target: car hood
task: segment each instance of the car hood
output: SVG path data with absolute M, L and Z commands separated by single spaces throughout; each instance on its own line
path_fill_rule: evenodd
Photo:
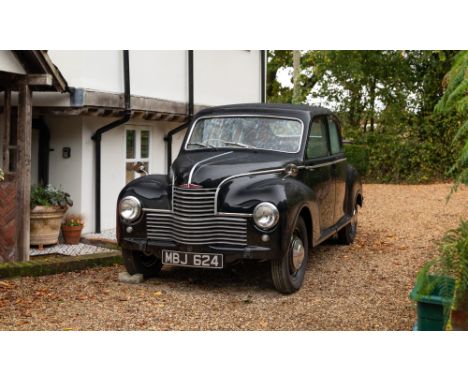
M 283 168 L 290 163 L 297 163 L 297 157 L 293 154 L 282 153 L 278 152 L 244 151 L 237 150 L 227 151 L 213 151 L 191 152 L 187 152 L 181 153 L 173 164 L 172 169 L 174 176 L 176 185 L 191 183 L 203 186 L 209 188 L 216 187 L 221 181 L 230 176 L 258 171 Z

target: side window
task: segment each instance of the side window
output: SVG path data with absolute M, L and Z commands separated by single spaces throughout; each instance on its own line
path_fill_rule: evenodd
M 335 154 L 339 153 L 343 151 L 342 148 L 336 123 L 333 119 L 329 117 L 328 121 L 329 131 L 330 140 L 331 154 Z
M 313 120 L 310 127 L 309 131 L 307 147 L 306 154 L 306 158 L 309 159 L 323 157 L 329 155 L 327 139 L 326 126 L 324 119 L 322 117 L 318 117 Z

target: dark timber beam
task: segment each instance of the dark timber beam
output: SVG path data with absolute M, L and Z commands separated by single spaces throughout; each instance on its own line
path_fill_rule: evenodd
M 31 172 L 31 150 L 32 128 L 32 91 L 26 79 L 19 81 L 18 117 L 17 132 L 17 161 L 16 165 L 17 203 L 16 221 L 17 231 L 17 261 L 28 261 L 30 249 L 30 194 Z
M 53 78 L 52 75 L 48 74 L 31 74 L 27 75 L 27 81 L 28 85 L 33 86 L 52 86 L 53 82 Z
M 3 166 L 5 173 L 8 172 L 10 167 L 9 163 L 9 152 L 10 136 L 11 110 L 11 90 L 5 90 L 4 95 L 4 101 L 3 114 L 4 120 L 3 127 L 4 125 L 3 134 L 3 139 L 2 143 L 3 153 L 2 157 L 3 161 Z

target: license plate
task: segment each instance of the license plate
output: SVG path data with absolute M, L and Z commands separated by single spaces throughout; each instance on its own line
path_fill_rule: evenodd
M 162 249 L 162 263 L 166 264 L 189 267 L 204 268 L 223 268 L 223 254 L 192 253 L 188 252 L 184 252 Z

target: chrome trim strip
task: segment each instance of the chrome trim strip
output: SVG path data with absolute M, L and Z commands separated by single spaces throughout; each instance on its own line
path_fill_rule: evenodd
M 217 114 L 215 115 L 203 116 L 196 119 L 192 124 L 190 128 L 189 134 L 187 138 L 186 143 L 184 146 L 184 150 L 190 151 L 192 152 L 198 149 L 188 149 L 187 146 L 189 142 L 195 126 L 198 121 L 204 119 L 209 119 L 225 117 L 227 118 L 240 117 L 253 117 L 277 119 L 290 120 L 297 121 L 301 123 L 302 128 L 300 136 L 299 148 L 296 152 L 292 152 L 277 150 L 256 148 L 252 148 L 252 150 L 258 150 L 278 152 L 286 153 L 291 154 L 298 154 L 301 150 L 304 137 L 304 132 L 305 128 L 304 123 L 301 119 L 294 117 L 279 116 L 274 114 Z
M 198 213 L 203 213 L 205 214 L 212 213 L 213 209 L 213 205 L 211 205 L 207 208 L 186 208 L 177 206 L 175 209 L 175 211 L 179 211 L 193 213 L 196 215 L 198 215 Z
M 147 208 L 143 208 L 143 211 L 148 212 L 157 212 L 168 213 L 172 211 L 169 209 L 165 210 L 167 209 L 155 209 Z
M 241 217 L 245 217 L 247 218 L 252 217 L 252 214 L 246 213 L 236 213 L 222 212 L 218 212 L 216 216 L 226 216 Z
M 242 218 L 244 214 L 238 214 L 232 213 L 228 216 L 223 215 L 223 212 L 216 215 L 211 214 L 209 218 L 203 217 L 193 217 L 193 215 L 189 215 L 192 217 L 186 218 L 187 215 L 176 214 L 178 215 L 173 214 L 171 210 L 145 209 L 145 212 L 150 212 L 165 213 L 161 216 L 151 216 L 151 214 L 146 214 L 147 218 L 153 219 L 158 218 L 173 218 L 177 220 L 196 223 L 197 222 L 211 221 L 216 220 L 216 221 L 237 222 L 242 222 L 241 218 Z
M 336 160 L 331 163 L 332 164 L 338 163 L 344 161 L 348 160 L 347 159 L 346 156 L 345 158 L 341 158 Z
M 341 158 L 334 161 L 322 163 L 315 165 L 309 166 L 305 165 L 299 166 L 296 168 L 301 169 L 312 170 L 317 168 L 324 167 L 326 166 L 335 164 L 346 160 L 346 158 Z
M 245 241 L 246 229 L 241 230 L 234 233 L 227 229 L 222 230 L 220 229 L 215 231 L 213 230 L 204 230 L 193 232 L 186 232 L 182 230 L 173 229 L 172 227 L 168 227 L 158 226 L 155 225 L 147 229 L 146 231 L 152 235 L 156 235 L 161 234 L 164 236 L 173 234 L 184 237 L 188 239 L 209 239 L 220 238 L 225 239 L 240 240 Z
M 279 168 L 275 169 L 265 170 L 251 172 L 249 173 L 243 173 L 235 175 L 230 176 L 226 178 L 218 184 L 215 195 L 214 204 L 215 208 L 214 209 L 215 214 L 218 214 L 218 205 L 217 201 L 219 192 L 223 184 L 235 178 L 247 176 L 262 175 L 266 174 L 277 173 L 285 171 L 285 168 Z
M 171 205 L 171 210 L 173 210 L 174 201 L 174 197 L 175 181 L 175 174 L 173 170 L 172 179 L 172 188 Z
M 195 235 L 199 232 L 213 233 L 222 232 L 237 234 L 244 234 L 245 232 L 246 225 L 234 227 L 229 224 L 224 225 L 212 225 L 200 226 L 196 232 L 190 232 L 186 235 L 196 234 Z M 161 222 L 152 222 L 148 230 L 171 230 L 180 231 L 189 227 L 185 226 L 181 226 L 179 222 L 165 222 L 162 225 Z M 170 227 L 175 227 L 175 229 L 171 229 Z
M 191 240 L 189 241 L 174 237 L 175 238 L 169 238 L 169 242 L 175 241 L 178 243 L 190 245 L 218 245 L 222 244 L 229 245 L 235 245 L 241 247 L 243 247 L 247 245 L 246 241 L 241 243 L 233 241 L 222 240 L 216 241 L 195 241 Z M 152 240 L 164 242 L 168 242 L 168 237 L 160 237 L 154 236 L 150 237 L 151 236 L 147 237 Z
M 232 153 L 232 151 L 228 152 L 227 152 L 219 154 L 209 158 L 205 158 L 205 159 L 198 162 L 193 166 L 189 174 L 188 183 L 189 184 L 191 184 L 194 171 L 195 171 L 196 167 L 203 163 L 216 158 Z

